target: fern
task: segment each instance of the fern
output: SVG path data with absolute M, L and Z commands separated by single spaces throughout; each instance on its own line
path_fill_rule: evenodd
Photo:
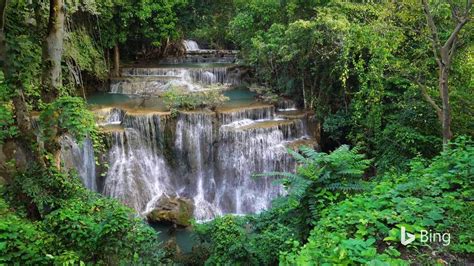
M 282 177 L 274 181 L 274 184 L 283 185 L 286 189 L 288 194 L 274 201 L 273 206 L 277 208 L 297 208 L 301 207 L 308 208 L 313 217 L 317 216 L 322 205 L 329 204 L 335 200 L 339 200 L 346 195 L 366 189 L 366 185 L 362 178 L 364 173 L 370 165 L 371 160 L 365 159 L 364 155 L 358 153 L 357 149 L 350 149 L 348 145 L 343 145 L 329 154 L 315 151 L 315 150 L 304 146 L 299 149 L 300 153 L 289 149 L 289 154 L 293 157 L 297 164 L 296 173 L 280 172 L 271 172 L 253 175 L 254 177 L 271 176 L 275 176 Z

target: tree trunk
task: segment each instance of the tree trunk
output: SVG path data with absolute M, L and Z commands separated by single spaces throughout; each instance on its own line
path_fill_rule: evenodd
M 439 88 L 442 104 L 441 108 L 434 102 L 426 91 L 423 86 L 419 86 L 422 90 L 423 95 L 436 111 L 442 125 L 443 148 L 446 149 L 449 141 L 453 136 L 451 129 L 451 110 L 449 100 L 448 78 L 449 70 L 451 66 L 453 57 L 457 47 L 456 46 L 459 32 L 467 23 L 470 19 L 470 13 L 472 6 L 472 0 L 467 0 L 465 8 L 461 10 L 450 2 L 452 12 L 452 19 L 457 22 L 456 25 L 448 38 L 442 46 L 439 36 L 437 28 L 430 10 L 429 5 L 427 0 L 422 0 L 422 6 L 431 34 L 431 43 L 432 49 L 438 68 Z
M 114 58 L 113 63 L 114 61 L 113 76 L 116 77 L 120 77 L 120 52 L 118 43 L 116 43 L 114 47 Z
M 304 109 L 307 109 L 308 106 L 307 105 L 306 93 L 305 88 L 305 77 L 303 73 L 302 80 L 302 91 L 303 101 Z
M 43 88 L 42 93 L 42 98 L 44 102 L 49 103 L 53 102 L 59 95 L 62 84 L 62 73 L 61 64 L 63 47 L 65 15 L 64 4 L 64 0 L 50 0 L 50 9 L 47 35 L 43 44 L 43 67 L 42 84 Z M 44 147 L 45 151 L 53 156 L 53 160 L 45 162 L 47 166 L 54 166 L 59 169 L 60 164 L 59 155 L 60 149 L 58 129 L 56 125 L 52 130 L 56 133 L 49 139 L 44 142 Z
M 443 145 L 446 146 L 452 137 L 451 126 L 451 110 L 449 101 L 448 78 L 448 68 L 444 68 L 440 70 L 440 76 L 439 85 L 440 93 L 442 100 L 442 127 Z
M 3 70 L 5 66 L 6 54 L 6 42 L 4 29 L 5 19 L 5 13 L 8 0 L 0 0 L 0 66 Z
M 48 26 L 48 34 L 43 44 L 42 61 L 43 65 L 42 80 L 42 97 L 44 102 L 49 103 L 55 100 L 59 95 L 60 88 L 62 87 L 62 79 L 61 62 L 63 49 L 64 29 L 65 14 L 64 9 L 64 4 L 63 0 L 50 0 L 50 10 Z

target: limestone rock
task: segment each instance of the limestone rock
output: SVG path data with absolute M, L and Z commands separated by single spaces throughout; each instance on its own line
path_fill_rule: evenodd
M 177 197 L 171 197 L 164 195 L 156 202 L 156 208 L 147 215 L 147 219 L 152 222 L 170 222 L 177 225 L 182 226 L 190 226 L 190 219 L 192 219 L 193 215 L 194 208 L 193 203 L 189 199 Z

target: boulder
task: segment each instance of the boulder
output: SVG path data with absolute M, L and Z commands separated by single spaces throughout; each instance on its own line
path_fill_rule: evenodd
M 186 227 L 190 225 L 190 221 L 193 217 L 194 206 L 191 200 L 185 198 L 177 197 L 171 197 L 164 195 L 156 202 L 154 210 L 147 215 L 147 219 L 152 222 L 167 222 Z

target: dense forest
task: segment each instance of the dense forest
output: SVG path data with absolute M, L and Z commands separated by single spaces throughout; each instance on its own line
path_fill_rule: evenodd
M 191 265 L 402 265 L 417 264 L 440 265 L 474 263 L 474 31 L 472 0 L 335 1 L 315 0 L 0 0 L 0 265 L 151 265 L 168 264 Z

